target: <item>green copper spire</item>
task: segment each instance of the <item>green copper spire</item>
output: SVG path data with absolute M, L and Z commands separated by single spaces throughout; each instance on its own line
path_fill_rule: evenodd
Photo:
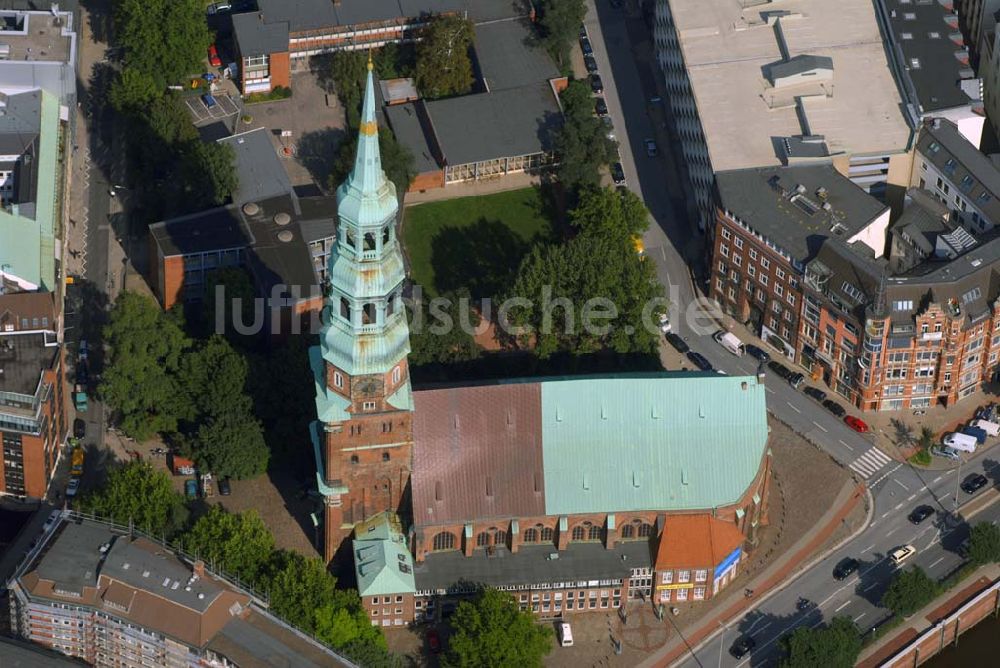
M 353 376 L 389 373 L 409 352 L 408 329 L 402 302 L 402 295 L 405 272 L 401 253 L 396 238 L 398 203 L 395 186 L 385 175 L 381 167 L 372 67 L 369 62 L 365 93 L 354 169 L 337 190 L 338 218 L 337 242 L 331 251 L 328 272 L 330 283 L 321 335 L 323 358 L 342 371 Z

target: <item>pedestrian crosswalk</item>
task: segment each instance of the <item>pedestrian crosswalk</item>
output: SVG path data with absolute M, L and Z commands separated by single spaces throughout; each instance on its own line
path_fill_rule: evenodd
M 890 457 L 874 447 L 870 449 L 853 461 L 849 466 L 854 471 L 866 479 L 878 472 L 887 464 L 893 461 Z

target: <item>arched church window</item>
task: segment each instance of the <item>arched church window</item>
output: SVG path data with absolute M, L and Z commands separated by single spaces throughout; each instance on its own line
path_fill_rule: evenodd
M 364 251 L 374 251 L 376 248 L 376 237 L 374 233 L 369 232 L 364 234 Z
M 363 313 L 362 320 L 363 324 L 372 324 L 376 323 L 376 305 L 373 303 L 366 303 L 363 307 Z
M 388 225 L 383 228 L 382 233 L 382 241 L 383 247 L 389 243 L 391 234 L 390 232 L 391 226 Z
M 345 319 L 349 321 L 351 320 L 351 306 L 349 300 L 341 296 L 340 301 L 340 316 Z
M 447 532 L 442 532 L 435 535 L 432 542 L 432 549 L 435 551 L 442 551 L 455 549 L 455 538 L 454 534 Z
M 345 240 L 347 245 L 351 248 L 356 248 L 356 243 L 355 232 L 351 229 L 347 227 L 345 234 Z

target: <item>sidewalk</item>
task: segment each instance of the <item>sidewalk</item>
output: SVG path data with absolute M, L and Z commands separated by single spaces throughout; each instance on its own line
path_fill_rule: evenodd
M 862 651 L 856 668 L 876 668 L 928 630 L 935 627 L 942 620 L 978 593 L 1000 578 L 1000 564 L 988 564 L 977 569 L 954 587 L 941 595 L 908 619 L 897 629 L 887 634 Z M 922 654 L 921 659 L 928 658 Z
M 640 664 L 647 668 L 668 666 L 690 652 L 689 646 L 696 651 L 700 645 L 715 635 L 721 624 L 738 618 L 767 599 L 772 594 L 790 583 L 794 574 L 808 567 L 809 562 L 823 557 L 829 550 L 820 555 L 814 554 L 839 527 L 843 519 L 861 502 L 866 498 L 865 486 L 846 483 L 842 489 L 835 502 L 820 522 L 788 551 L 784 557 L 770 566 L 746 586 L 755 592 L 753 599 L 739 598 L 712 618 L 703 621 L 698 628 L 685 632 L 685 639 L 674 635 L 664 647 Z M 869 525 L 870 516 L 859 532 Z

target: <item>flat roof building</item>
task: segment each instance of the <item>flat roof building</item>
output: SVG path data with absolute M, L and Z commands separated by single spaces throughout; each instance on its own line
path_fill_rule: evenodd
M 827 161 L 864 188 L 883 193 L 887 183 L 903 184 L 909 172 L 908 151 L 911 130 L 902 112 L 902 101 L 888 61 L 875 11 L 871 0 L 794 0 L 771 3 L 740 3 L 727 0 L 667 0 L 656 4 L 655 36 L 657 52 L 694 190 L 703 229 L 711 218 L 713 174 L 729 170 L 795 164 L 804 161 Z

